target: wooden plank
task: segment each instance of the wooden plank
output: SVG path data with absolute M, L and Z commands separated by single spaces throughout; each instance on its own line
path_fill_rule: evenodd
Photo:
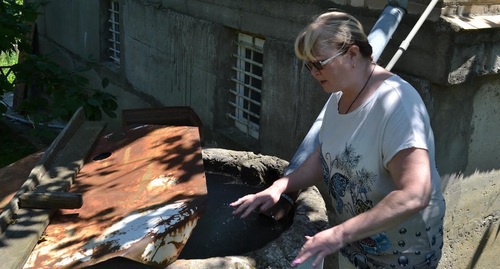
M 19 204 L 20 208 L 48 209 L 75 209 L 80 208 L 83 204 L 83 200 L 82 195 L 77 193 L 59 192 L 30 192 L 22 194 L 19 198 Z
M 50 217 L 52 211 L 47 209 L 43 210 L 39 209 L 22 209 L 18 211 L 18 217 L 15 222 L 10 224 L 5 232 L 0 237 L 0 259 L 2 262 L 2 268 L 15 269 L 22 268 L 32 250 L 42 236 L 45 229 L 49 223 Z
M 45 150 L 44 154 L 33 169 L 25 182 L 11 200 L 9 204 L 0 215 L 0 234 L 3 233 L 6 228 L 13 220 L 12 216 L 19 210 L 18 202 L 18 197 L 25 192 L 31 191 L 39 184 L 40 180 L 45 174 L 50 166 L 51 167 L 57 155 L 68 142 L 86 119 L 84 113 L 83 108 L 79 108 L 75 113 L 65 127 L 59 134 L 49 147 Z
M 52 164 L 50 167 L 43 164 L 35 168 L 40 170 L 32 172 L 38 177 L 42 175 L 39 179 L 40 184 L 36 187 L 38 191 L 67 191 L 74 179 L 76 175 L 83 165 L 85 159 L 105 126 L 104 122 L 95 122 L 85 121 L 78 127 L 70 138 L 64 137 L 55 140 L 51 147 L 50 153 L 51 157 L 44 160 Z M 54 211 L 49 209 L 44 210 L 36 209 L 18 209 L 16 211 L 16 219 L 10 222 L 5 231 L 0 237 L 0 259 L 4 268 L 22 268 L 50 221 L 50 217 Z

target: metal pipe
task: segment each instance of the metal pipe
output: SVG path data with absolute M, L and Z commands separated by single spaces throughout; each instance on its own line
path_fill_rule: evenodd
M 403 17 L 406 13 L 406 9 L 400 6 L 390 6 L 390 5 L 385 8 L 377 21 L 374 25 L 371 31 L 368 36 L 368 42 L 372 45 L 373 51 L 372 56 L 374 62 L 377 62 L 380 56 L 397 28 Z
M 414 37 L 431 12 L 435 5 L 437 4 L 438 0 L 432 0 L 423 13 L 415 25 L 406 38 L 401 44 L 398 50 L 390 61 L 385 68 L 390 71 L 402 54 L 408 47 L 411 41 Z
M 10 119 L 14 121 L 17 121 L 23 124 L 34 126 L 35 124 L 33 121 L 26 119 L 20 116 L 10 115 L 11 114 L 4 113 L 3 116 Z M 64 129 L 64 125 L 58 124 L 42 123 L 38 123 L 38 126 L 46 126 L 50 128 L 57 129 Z

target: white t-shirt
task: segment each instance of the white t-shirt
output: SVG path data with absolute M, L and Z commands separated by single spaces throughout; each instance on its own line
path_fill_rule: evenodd
M 429 206 L 395 228 L 348 245 L 340 252 L 351 260 L 356 259 L 373 268 L 388 268 L 404 266 L 419 268 L 429 268 L 436 267 L 441 254 L 443 243 L 443 221 L 445 210 L 445 203 L 441 190 L 441 179 L 435 166 L 434 139 L 427 110 L 419 94 L 412 86 L 397 75 L 393 75 L 384 82 L 364 104 L 348 114 L 338 114 L 338 103 L 342 93 L 335 93 L 329 100 L 319 135 L 324 180 L 332 197 L 336 215 L 341 222 L 353 217 L 372 208 L 389 193 L 395 189 L 394 184 L 387 167 L 388 162 L 401 150 L 409 148 L 419 148 L 428 150 L 431 164 L 432 196 Z

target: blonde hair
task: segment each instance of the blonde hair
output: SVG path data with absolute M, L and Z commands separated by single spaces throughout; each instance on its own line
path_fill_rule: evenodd
M 351 45 L 357 45 L 360 49 L 361 54 L 366 57 L 372 57 L 372 48 L 368 41 L 367 37 L 361 24 L 358 20 L 351 15 L 343 12 L 334 11 L 322 14 L 319 16 L 302 31 L 295 40 L 295 53 L 298 58 L 302 60 L 316 60 L 319 52 L 325 48 L 333 48 L 346 51 Z

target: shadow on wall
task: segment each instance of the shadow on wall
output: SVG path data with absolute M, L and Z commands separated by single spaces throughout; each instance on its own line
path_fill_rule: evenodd
M 492 222 L 488 224 L 488 227 L 483 235 L 473 256 L 470 262 L 466 268 L 477 268 L 478 262 L 480 258 L 482 253 L 486 251 L 488 242 L 489 241 L 491 237 L 493 241 L 496 241 L 500 232 L 500 225 L 496 225 L 496 230 L 493 226 Z

